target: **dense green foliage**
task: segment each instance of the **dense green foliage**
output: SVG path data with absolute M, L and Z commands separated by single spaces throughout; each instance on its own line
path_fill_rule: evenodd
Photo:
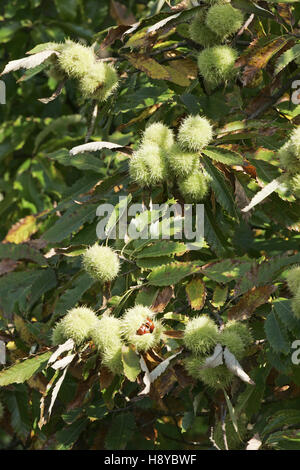
M 292 343 L 300 339 L 300 204 L 300 106 L 294 98 L 293 82 L 300 79 L 300 7 L 298 1 L 223 1 L 102 0 L 2 0 L 0 7 L 0 67 L 6 87 L 6 104 L 0 104 L 0 340 L 6 343 L 6 364 L 0 365 L 0 449 L 247 449 L 300 449 L 300 355 Z M 191 250 L 187 238 L 156 239 L 155 228 L 164 233 L 166 226 L 153 209 L 153 204 L 164 204 L 164 213 L 176 201 L 181 208 L 187 202 L 204 204 L 204 245 Z M 111 204 L 115 207 L 105 226 L 105 240 L 97 240 L 100 216 L 96 209 L 102 204 Z M 142 214 L 130 217 L 123 233 L 116 231 L 127 207 L 135 203 L 142 204 Z M 150 228 L 150 238 L 134 239 L 132 233 Z M 176 214 L 169 214 L 173 231 L 176 236 Z

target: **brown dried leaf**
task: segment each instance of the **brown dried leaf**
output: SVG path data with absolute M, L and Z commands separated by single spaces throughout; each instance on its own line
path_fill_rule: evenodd
M 289 39 L 285 37 L 279 37 L 275 39 L 268 42 L 264 44 L 265 40 L 264 38 L 260 40 L 256 40 L 251 43 L 245 54 L 244 54 L 236 61 L 235 66 L 237 67 L 246 65 L 242 77 L 242 82 L 244 86 L 249 86 L 256 79 L 258 75 L 258 71 L 266 67 L 271 58 L 281 50 L 289 41 Z
M 67 79 L 65 79 L 61 81 L 51 96 L 47 98 L 41 98 L 37 100 L 41 102 L 44 104 L 48 104 L 48 103 L 53 101 L 61 94 Z
M 176 382 L 177 384 L 177 378 L 174 372 L 173 368 L 168 368 L 165 373 L 162 374 L 156 381 L 151 384 L 151 388 L 150 397 L 154 396 L 158 396 L 161 399 L 170 392 L 173 387 Z
M 118 2 L 114 0 L 111 0 L 110 9 L 110 14 L 112 18 L 116 21 L 118 25 L 128 25 L 128 26 L 132 25 L 137 22 L 133 14 L 127 9 L 125 5 Z
M 155 420 L 155 415 L 152 411 L 143 409 L 143 410 L 137 408 L 133 410 L 133 411 L 135 418 L 136 424 L 140 433 L 148 440 L 155 441 L 157 438 L 157 434 L 158 434 L 156 429 L 154 426 L 156 419 Z
M 174 288 L 173 286 L 170 286 L 163 288 L 158 294 L 156 298 L 151 307 L 151 311 L 152 310 L 157 313 L 161 313 L 163 312 L 170 301 L 174 296 Z
M 294 24 L 293 18 L 291 5 L 290 5 L 286 3 L 279 3 L 276 7 L 277 11 L 279 15 L 286 23 L 290 24 Z
M 252 115 L 254 113 L 264 105 L 270 102 L 272 95 L 272 94 L 277 87 L 280 86 L 280 78 L 281 77 L 277 76 L 274 81 L 270 84 L 264 87 L 254 98 L 248 105 L 246 108 L 246 112 L 248 115 Z
M 185 389 L 186 387 L 190 387 L 195 384 L 195 380 L 190 376 L 188 374 L 186 370 L 183 366 L 183 365 L 176 363 L 173 367 L 173 369 L 175 373 L 179 384 L 182 389 Z
M 236 177 L 235 180 L 235 202 L 237 206 L 240 210 L 245 207 L 249 204 L 250 200 L 247 196 L 245 191 L 242 185 Z M 249 213 L 242 213 L 242 215 L 243 219 L 247 221 L 251 218 L 251 214 Z
M 179 339 L 183 338 L 184 332 L 181 330 L 166 330 L 168 331 L 164 331 L 164 335 L 171 338 Z
M 100 370 L 100 389 L 103 390 L 108 388 L 111 384 L 113 380 L 114 376 L 105 366 L 102 366 Z
M 228 311 L 228 319 L 245 320 L 249 318 L 259 306 L 264 305 L 268 300 L 270 296 L 277 288 L 276 286 L 272 285 L 268 285 L 260 287 L 254 287 L 250 290 L 244 294 L 240 301 Z
M 4 274 L 6 274 L 13 271 L 17 267 L 18 263 L 17 261 L 10 259 L 3 259 L 0 263 L 0 276 Z
M 129 25 L 121 24 L 116 27 L 114 27 L 110 28 L 105 38 L 101 43 L 100 45 L 100 49 L 101 51 L 106 48 L 112 45 L 117 39 L 121 39 L 124 33 L 128 28 L 129 30 Z

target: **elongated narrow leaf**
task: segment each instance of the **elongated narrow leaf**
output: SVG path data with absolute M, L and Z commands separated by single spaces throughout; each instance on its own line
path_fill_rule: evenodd
M 0 372 L 0 386 L 6 386 L 13 383 L 23 383 L 30 378 L 42 368 L 47 364 L 48 360 L 52 354 L 51 351 L 46 351 L 48 352 L 36 356 L 32 358 L 27 359 Z
M 150 376 L 150 372 L 144 359 L 143 356 L 140 356 L 140 365 L 141 369 L 144 373 L 143 382 L 145 385 L 144 389 L 137 395 L 148 395 L 150 392 L 151 380 Z
M 275 71 L 274 75 L 276 75 L 284 69 L 287 65 L 298 57 L 300 56 L 300 44 L 296 44 L 296 45 L 292 47 L 283 53 L 278 59 L 276 63 Z
M 113 150 L 122 148 L 122 145 L 117 144 L 109 142 L 90 142 L 85 144 L 74 147 L 70 150 L 70 155 L 74 156 L 80 153 L 89 152 L 95 152 L 104 149 L 108 149 Z
M 9 62 L 6 66 L 4 70 L 1 74 L 2 75 L 21 69 L 31 69 L 37 67 L 48 59 L 53 55 L 54 55 L 58 56 L 58 52 L 53 50 L 46 50 L 41 52 L 40 52 L 31 56 Z
M 260 191 L 254 196 L 249 205 L 242 209 L 242 212 L 247 212 L 252 209 L 257 205 L 260 203 L 275 191 L 280 188 L 281 184 L 279 178 L 277 178 L 270 183 L 268 184 Z
M 272 348 L 276 352 L 281 352 L 285 354 L 290 354 L 290 345 L 284 328 L 277 318 L 277 316 L 273 310 L 268 316 L 265 322 L 265 330 L 267 338 Z
M 182 350 L 180 350 L 180 351 L 173 355 L 168 358 L 159 364 L 155 369 L 151 371 L 150 376 L 150 381 L 151 383 L 155 381 L 167 368 L 172 360 L 180 354 L 181 354 Z
M 239 362 L 237 360 L 235 356 L 231 353 L 227 347 L 225 347 L 224 354 L 224 360 L 227 367 L 232 373 L 238 377 L 243 381 L 251 385 L 255 385 L 254 381 L 253 381 L 243 369 Z
M 214 368 L 218 366 L 223 364 L 223 349 L 222 345 L 218 343 L 215 347 L 214 352 L 211 356 L 207 358 L 201 367 L 201 369 L 212 368 Z
M 59 356 L 65 352 L 71 351 L 74 347 L 74 341 L 70 338 L 64 343 L 58 346 L 58 347 L 54 353 L 53 353 L 49 359 L 48 364 L 49 365 L 53 364 L 57 360 Z
M 156 268 L 152 271 L 148 277 L 148 281 L 150 285 L 159 286 L 167 286 L 175 284 L 179 282 L 186 277 L 192 274 L 197 272 L 199 269 L 191 263 L 178 263 L 174 262 L 174 263 L 169 264 Z
M 201 151 L 210 158 L 216 161 L 229 165 L 243 165 L 243 157 L 239 154 L 238 153 L 228 149 L 225 149 L 221 147 L 214 147 L 210 146 L 205 149 Z

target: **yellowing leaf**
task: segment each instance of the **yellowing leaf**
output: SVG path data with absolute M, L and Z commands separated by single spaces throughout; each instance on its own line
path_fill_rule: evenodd
M 268 300 L 270 296 L 276 289 L 276 287 L 272 285 L 268 285 L 260 287 L 254 287 L 245 294 L 237 304 L 228 311 L 228 318 L 238 320 L 245 320 L 249 318 L 258 307 L 265 304 Z
M 263 38 L 250 44 L 249 48 L 246 51 L 238 60 L 236 63 L 236 67 L 246 65 L 243 73 L 242 80 L 244 86 L 251 86 L 252 81 L 256 79 L 258 73 L 261 69 L 265 68 L 268 63 L 273 56 L 277 53 L 289 42 L 289 38 L 287 36 L 283 36 L 270 40 Z
M 35 216 L 30 215 L 20 220 L 10 228 L 4 240 L 3 241 L 17 244 L 22 243 L 28 241 L 33 234 L 37 232 L 38 227 Z
M 170 81 L 177 84 L 181 86 L 189 86 L 190 82 L 190 78 L 194 78 L 197 76 L 196 65 L 192 60 L 175 60 L 169 63 L 171 64 L 166 66 L 160 64 L 155 60 L 142 54 L 133 53 L 126 56 L 130 63 L 136 68 L 146 73 L 150 77 L 154 79 L 165 80 Z
M 144 55 L 134 53 L 126 56 L 130 63 L 136 68 L 146 73 L 150 77 L 154 79 L 169 80 L 169 75 L 168 70 L 153 59 Z
M 202 280 L 199 277 L 198 279 L 194 279 L 188 283 L 186 287 L 186 291 L 189 302 L 190 305 L 193 310 L 201 310 L 203 307 L 205 303 L 206 294 L 205 285 Z

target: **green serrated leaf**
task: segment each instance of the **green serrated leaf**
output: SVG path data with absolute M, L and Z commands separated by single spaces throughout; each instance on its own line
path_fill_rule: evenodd
M 206 276 L 215 281 L 221 283 L 226 283 L 230 282 L 234 279 L 238 279 L 244 276 L 249 271 L 252 264 L 250 261 L 243 260 L 238 258 L 234 259 L 225 259 L 212 264 L 204 268 L 203 267 L 203 272 Z
M 52 354 L 51 350 L 47 352 L 25 360 L 10 367 L 10 368 L 2 370 L 0 373 L 0 386 L 5 386 L 9 385 L 13 383 L 23 383 L 35 374 L 40 370 L 47 364 L 48 360 Z
M 130 347 L 123 344 L 122 349 L 122 360 L 124 368 L 124 373 L 127 378 L 132 382 L 134 382 L 141 371 L 140 362 L 139 358 L 135 351 Z
M 268 340 L 272 348 L 276 352 L 281 352 L 285 354 L 289 354 L 290 350 L 290 345 L 283 327 L 279 322 L 274 311 L 272 311 L 267 317 L 264 327 L 266 334 Z
M 172 241 L 165 240 L 157 241 L 157 242 L 150 246 L 145 247 L 143 250 L 138 253 L 137 257 L 138 259 L 143 258 L 148 258 L 165 256 L 176 255 L 180 256 L 184 254 L 187 249 L 184 243 Z
M 178 263 L 174 262 L 167 265 L 156 268 L 150 273 L 147 279 L 150 285 L 159 286 L 169 286 L 175 284 L 179 282 L 186 277 L 199 271 L 199 268 L 191 263 Z
M 300 44 L 296 44 L 296 45 L 292 47 L 283 53 L 278 59 L 276 63 L 274 76 L 275 75 L 276 75 L 282 71 L 287 65 L 298 57 L 300 56 Z
M 0 243 L 0 259 L 9 258 L 7 259 L 19 260 L 26 259 L 35 262 L 40 265 L 47 265 L 48 263 L 45 257 L 35 249 L 24 243 L 20 244 L 8 243 Z
M 202 154 L 203 153 L 209 157 L 209 158 L 227 165 L 243 165 L 243 161 L 244 161 L 243 157 L 238 153 L 231 150 L 222 148 L 223 147 L 217 147 L 209 146 L 205 148 L 207 149 L 202 150 Z
M 133 414 L 129 413 L 121 413 L 114 416 L 106 437 L 105 444 L 107 450 L 113 450 L 117 449 L 120 450 L 124 450 L 128 442 L 132 437 L 135 430 L 135 422 Z
M 97 204 L 79 205 L 75 204 L 68 209 L 62 217 L 58 219 L 56 223 L 49 229 L 44 233 L 44 237 L 47 241 L 52 242 L 59 242 L 63 240 L 73 233 L 77 231 L 85 222 L 91 222 L 96 216 Z
M 233 195 L 232 189 L 226 181 L 223 175 L 210 161 L 210 160 L 204 157 L 203 159 L 205 167 L 207 172 L 211 178 L 211 185 L 214 192 L 217 200 L 222 207 L 229 212 L 232 216 L 236 216 L 236 210 Z

